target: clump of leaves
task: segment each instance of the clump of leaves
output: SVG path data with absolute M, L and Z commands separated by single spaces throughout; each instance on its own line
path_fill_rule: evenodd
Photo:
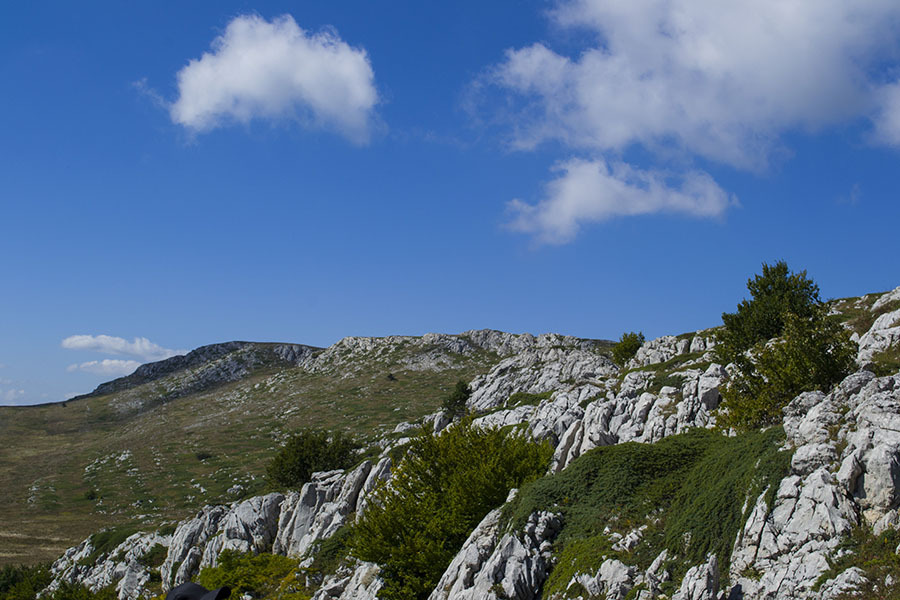
M 463 380 L 458 380 L 452 392 L 443 400 L 442 407 L 443 411 L 449 414 L 452 419 L 458 416 L 464 416 L 467 411 L 466 404 L 472 392 L 468 384 Z
M 291 436 L 287 442 L 273 458 L 267 467 L 267 475 L 271 486 L 281 489 L 298 489 L 309 480 L 313 472 L 347 468 L 354 463 L 360 443 L 352 436 L 339 431 L 332 432 L 321 429 L 303 429 Z
M 384 484 L 374 492 L 374 499 L 356 525 L 350 543 L 352 554 L 361 559 L 381 564 L 385 584 L 378 596 L 389 600 L 427 598 L 444 570 L 474 527 L 492 509 L 503 503 L 510 489 L 538 477 L 545 471 L 552 453 L 550 446 L 510 432 L 476 427 L 468 419 L 439 435 L 427 431 L 413 439 L 389 484 Z
M 117 600 L 117 594 L 115 586 L 111 585 L 94 592 L 82 584 L 78 584 L 66 582 L 62 582 L 59 588 L 52 593 L 41 596 L 42 599 L 51 600 Z
M 622 366 L 636 354 L 638 350 L 645 341 L 645 338 L 642 332 L 630 332 L 623 333 L 619 340 L 612 348 L 612 358 L 615 363 Z
M 818 286 L 805 276 L 807 272 L 791 273 L 783 260 L 773 265 L 763 264 L 762 274 L 747 281 L 753 299 L 740 302 L 736 313 L 722 314 L 724 327 L 717 332 L 718 344 L 715 350 L 718 360 L 736 365 L 735 374 L 721 390 L 724 399 L 723 410 L 718 422 L 723 426 L 746 430 L 777 423 L 781 418 L 782 409 L 799 393 L 814 390 L 827 391 L 855 368 L 855 345 L 837 317 L 829 315 L 827 305 L 820 300 Z
M 332 535 L 324 540 L 307 553 L 313 557 L 313 562 L 306 570 L 306 574 L 319 584 L 328 575 L 334 573 L 347 557 L 349 552 L 348 542 L 352 534 L 352 527 L 346 523 Z
M 148 568 L 153 569 L 160 567 L 166 559 L 168 549 L 167 547 L 157 543 L 145 554 L 137 560 L 138 562 Z
M 255 555 L 251 553 L 240 553 L 233 550 L 227 550 L 218 555 L 217 566 L 202 568 L 195 581 L 209 590 L 225 586 L 231 588 L 231 597 L 238 597 L 247 594 L 255 598 L 277 598 L 281 600 L 306 600 L 310 597 L 304 585 L 297 576 L 298 561 L 289 557 L 266 553 Z

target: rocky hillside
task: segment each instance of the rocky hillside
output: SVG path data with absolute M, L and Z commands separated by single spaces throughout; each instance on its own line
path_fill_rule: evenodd
M 493 331 L 472 331 L 457 335 L 431 334 L 419 337 L 347 338 L 325 349 L 295 344 L 232 342 L 205 346 L 187 354 L 139 367 L 134 374 L 103 384 L 90 394 L 60 404 L 0 408 L 0 565 L 53 560 L 65 549 L 103 526 L 116 526 L 131 531 L 183 519 L 205 504 L 221 504 L 250 497 L 265 490 L 265 465 L 288 434 L 311 423 L 354 433 L 368 443 L 384 443 L 401 422 L 416 421 L 435 411 L 448 391 L 460 379 L 468 381 L 491 370 L 499 362 L 520 352 L 569 349 L 588 353 L 601 351 L 609 344 L 560 336 L 516 335 Z
M 711 331 L 648 340 L 622 369 L 611 362 L 600 343 L 557 336 L 515 336 L 493 332 L 383 340 L 350 339 L 304 360 L 305 371 L 340 369 L 349 378 L 356 372 L 358 353 L 385 358 L 409 369 L 445 369 L 459 357 L 489 354 L 482 373 L 470 377 L 472 393 L 466 406 L 479 426 L 516 429 L 555 448 L 547 476 L 509 493 L 506 504 L 488 512 L 464 542 L 429 595 L 432 600 L 500 598 L 712 599 L 717 598 L 841 598 L 864 592 L 873 597 L 896 597 L 900 590 L 900 356 L 900 290 L 838 301 L 831 305 L 858 342 L 857 369 L 829 392 L 804 392 L 786 404 L 779 427 L 728 435 L 714 431 L 723 386 L 730 379 L 732 366 L 714 363 L 716 338 Z M 382 567 L 351 558 L 343 545 L 348 526 L 367 515 L 374 491 L 390 483 L 400 452 L 419 423 L 438 433 L 453 425 L 451 416 L 439 410 L 399 425 L 371 440 L 377 451 L 351 469 L 317 473 L 298 491 L 260 495 L 225 504 L 209 504 L 173 527 L 137 532 L 115 546 L 98 534 L 69 549 L 53 566 L 54 586 L 77 581 L 95 590 L 113 585 L 122 600 L 166 590 L 220 563 L 226 550 L 292 557 L 295 593 L 323 600 L 376 598 L 384 583 Z M 399 360 L 395 349 L 411 345 L 420 350 Z

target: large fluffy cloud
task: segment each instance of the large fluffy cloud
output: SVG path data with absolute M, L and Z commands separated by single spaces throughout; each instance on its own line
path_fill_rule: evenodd
M 69 371 L 82 371 L 107 376 L 120 376 L 127 375 L 135 371 L 142 363 L 132 360 L 105 359 L 101 360 L 90 361 L 71 365 L 66 369 Z
M 615 157 L 638 145 L 658 157 L 676 156 L 683 165 L 698 157 L 742 169 L 763 170 L 781 146 L 785 132 L 812 132 L 861 117 L 871 119 L 877 140 L 900 146 L 900 87 L 884 67 L 897 59 L 900 4 L 893 0 L 744 0 L 730 3 L 713 0 L 566 0 L 558 4 L 551 17 L 562 30 L 586 33 L 590 42 L 573 56 L 560 53 L 541 43 L 507 51 L 504 60 L 490 71 L 489 80 L 507 92 L 514 107 L 508 117 L 513 146 L 527 150 L 547 141 L 561 142 L 565 148 L 592 156 Z M 600 202 L 579 203 L 586 211 L 563 213 L 545 221 L 591 219 Z M 609 214 L 632 214 L 633 194 L 616 194 L 614 186 L 610 195 L 622 198 Z M 670 203 L 656 202 L 667 210 Z
M 370 137 L 374 108 L 379 99 L 374 84 L 374 73 L 365 50 L 349 46 L 333 31 L 310 33 L 300 28 L 291 16 L 285 15 L 270 22 L 254 14 L 234 18 L 222 34 L 213 41 L 211 50 L 181 69 L 177 75 L 179 98 L 170 106 L 170 114 L 173 121 L 194 131 L 207 131 L 230 121 L 245 123 L 255 118 L 295 119 L 306 125 L 335 129 L 356 143 L 365 143 Z
M 701 172 L 690 172 L 674 178 L 663 172 L 636 169 L 624 163 L 609 165 L 603 161 L 571 160 L 556 167 L 562 174 L 548 184 L 546 198 L 536 205 L 529 205 L 514 199 L 509 206 L 516 215 L 510 226 L 516 230 L 536 234 L 541 242 L 564 243 L 574 238 L 582 222 L 600 222 L 616 216 L 629 216 L 665 212 L 701 217 L 716 217 L 721 215 L 733 200 L 706 174 Z
M 494 73 L 497 81 L 523 98 L 528 119 L 520 120 L 515 143 L 528 147 L 551 138 L 576 146 L 605 150 L 620 150 L 632 144 L 674 145 L 708 158 L 742 167 L 761 167 L 778 136 L 791 129 L 810 130 L 876 111 L 880 98 L 872 89 L 880 86 L 874 63 L 895 51 L 900 4 L 894 1 L 794 0 L 759 0 L 735 2 L 708 0 L 578 0 L 561 4 L 553 16 L 561 26 L 585 28 L 596 36 L 596 44 L 572 59 L 539 44 L 510 51 Z
M 93 351 L 108 354 L 129 356 L 141 359 L 144 362 L 162 360 L 176 355 L 188 353 L 186 350 L 176 350 L 164 348 L 143 337 L 137 337 L 130 342 L 124 338 L 106 335 L 75 335 L 65 338 L 61 343 L 62 347 L 68 349 Z

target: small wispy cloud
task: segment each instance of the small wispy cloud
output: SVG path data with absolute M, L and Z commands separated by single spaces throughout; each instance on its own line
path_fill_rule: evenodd
M 24 397 L 26 393 L 24 389 L 9 389 L 7 390 L 0 390 L 0 403 L 8 405 L 12 405 L 19 404 Z
M 231 122 L 246 123 L 257 118 L 276 120 L 289 119 L 307 126 L 334 130 L 356 143 L 363 144 L 369 141 L 374 119 L 374 109 L 379 100 L 374 81 L 374 73 L 366 51 L 349 45 L 330 29 L 314 33 L 302 30 L 289 14 L 268 21 L 257 15 L 242 15 L 233 19 L 222 34 L 213 40 L 210 51 L 191 61 L 177 73 L 178 97 L 169 110 L 172 121 L 194 132 L 206 132 Z M 138 89 L 148 94 L 146 83 L 137 82 Z
M 147 337 L 135 337 L 132 342 L 120 337 L 105 335 L 73 335 L 62 340 L 61 345 L 65 349 L 93 351 L 106 354 L 128 356 L 140 359 L 144 362 L 156 361 L 187 353 L 187 350 L 175 350 L 162 347 L 152 342 Z
M 91 361 L 70 365 L 67 369 L 68 372 L 80 371 L 107 376 L 123 376 L 133 373 L 142 363 L 132 360 L 109 359 Z

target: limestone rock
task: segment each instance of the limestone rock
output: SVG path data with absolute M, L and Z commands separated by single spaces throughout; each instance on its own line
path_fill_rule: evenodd
M 828 558 L 839 544 L 842 536 L 848 534 L 857 521 L 855 506 L 847 497 L 837 480 L 826 467 L 820 467 L 805 477 L 792 475 L 784 479 L 779 486 L 773 508 L 769 511 L 763 495 L 759 497 L 741 533 L 737 538 L 731 558 L 730 577 L 746 598 L 780 598 L 780 590 L 789 590 L 797 597 L 807 597 L 819 576 L 828 568 Z M 757 581 L 745 575 L 751 569 L 763 574 Z
M 376 564 L 365 562 L 357 562 L 348 575 L 342 571 L 327 579 L 313 596 L 311 600 L 376 600 L 379 591 L 384 584 L 380 577 L 380 568 Z
M 837 577 L 827 580 L 821 587 L 819 591 L 819 597 L 823 600 L 835 600 L 838 598 L 845 597 L 859 591 L 868 582 L 862 569 L 856 567 L 852 567 L 840 573 Z
M 460 553 L 464 556 L 450 564 L 430 597 L 430 600 L 471 600 L 509 598 L 532 600 L 537 597 L 549 569 L 551 542 L 557 534 L 561 525 L 557 515 L 547 512 L 538 512 L 530 516 L 521 534 L 507 533 L 492 544 L 489 540 L 495 538 L 499 514 L 490 513 L 469 538 Z M 490 555 L 485 557 L 490 548 Z
M 135 600 L 144 594 L 144 589 L 150 580 L 150 573 L 148 568 L 141 564 L 141 559 L 145 556 L 157 545 L 167 547 L 172 539 L 168 536 L 161 536 L 154 533 L 135 533 L 103 557 L 94 565 L 82 565 L 78 563 L 91 555 L 94 549 L 88 538 L 78 546 L 71 548 L 51 566 L 51 572 L 53 579 L 46 591 L 51 592 L 59 588 L 62 582 L 82 584 L 95 592 L 103 588 L 115 585 L 119 600 Z
M 868 331 L 860 337 L 858 341 L 859 347 L 857 357 L 857 362 L 860 366 L 864 366 L 871 362 L 875 354 L 896 346 L 900 345 L 900 308 L 884 314 L 878 317 Z
M 709 554 L 705 564 L 690 568 L 685 575 L 678 592 L 673 595 L 672 600 L 716 600 L 719 584 L 719 573 L 718 562 L 715 554 Z
M 270 550 L 277 534 L 283 496 L 280 492 L 252 498 L 232 506 L 221 521 L 217 533 L 208 540 L 203 551 L 200 567 L 216 566 L 219 554 L 227 549 L 243 553 L 251 552 L 257 554 Z
M 315 474 L 312 480 L 304 485 L 299 494 L 291 494 L 285 499 L 278 522 L 277 534 L 273 548 L 274 553 L 302 556 L 316 542 L 331 536 L 345 521 L 348 515 L 356 509 L 358 499 L 372 468 L 371 461 L 365 461 L 352 471 L 346 474 L 341 471 L 324 472 Z
M 485 375 L 480 376 L 471 382 L 472 394 L 467 403 L 469 409 L 476 412 L 484 412 L 499 407 L 515 392 L 539 393 L 556 390 L 607 376 L 617 371 L 617 367 L 606 357 L 588 350 L 561 348 L 536 342 L 535 346 L 502 360 Z

